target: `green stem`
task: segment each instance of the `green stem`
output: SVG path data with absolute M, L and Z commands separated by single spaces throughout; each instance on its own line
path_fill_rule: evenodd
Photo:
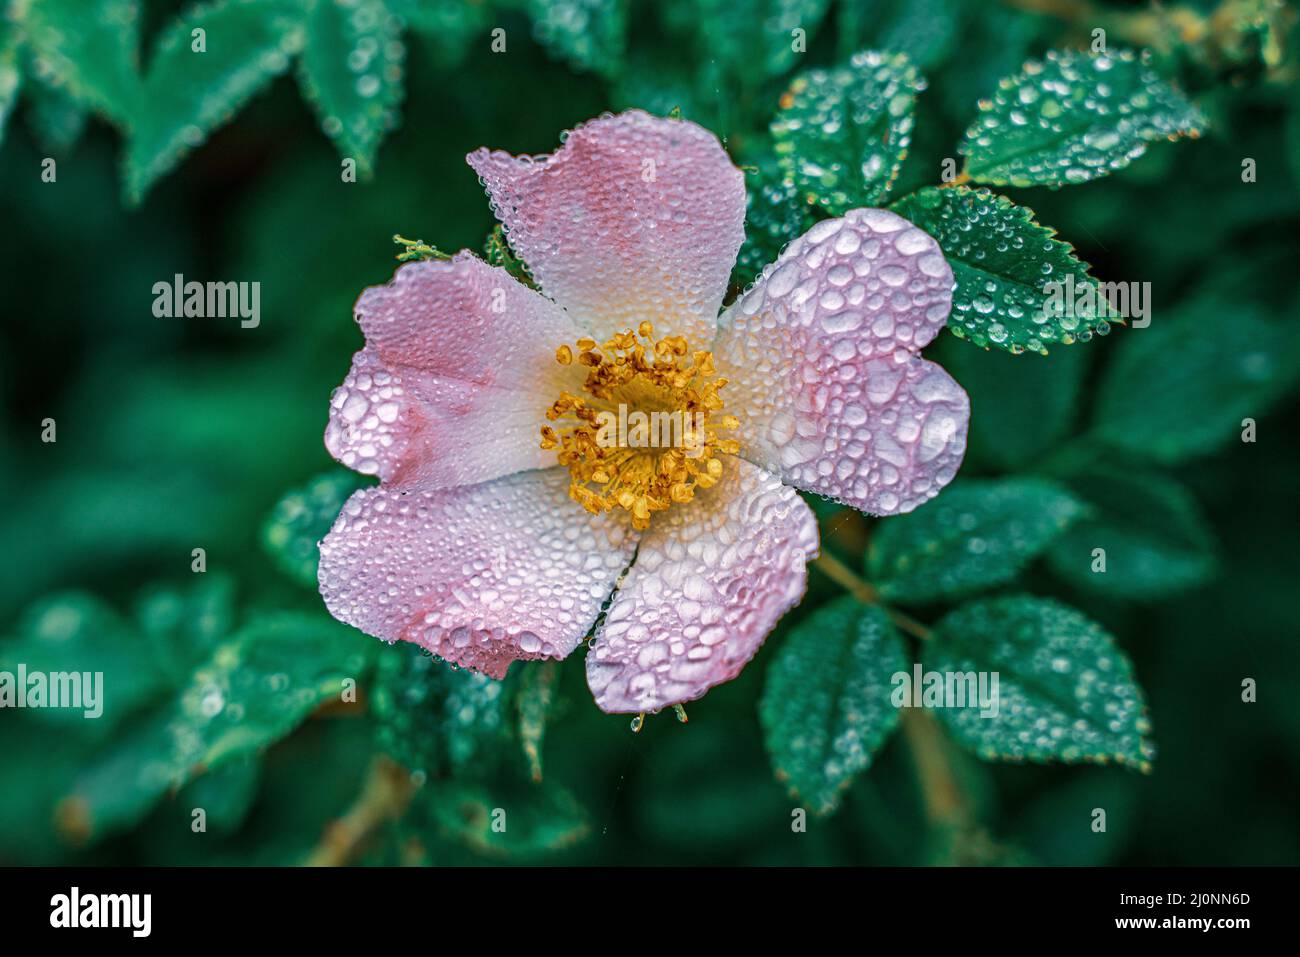
M 927 819 L 934 828 L 966 828 L 974 824 L 971 809 L 948 755 L 948 745 L 942 730 L 931 714 L 921 709 L 908 708 L 903 710 L 901 722 L 925 805 Z M 823 551 L 811 564 L 863 603 L 882 608 L 900 629 L 922 640 L 930 640 L 932 633 L 925 625 L 886 605 L 873 585 L 861 578 L 847 566 L 828 552 Z
M 847 566 L 828 552 L 823 551 L 811 564 L 863 603 L 882 608 L 899 628 L 905 632 L 923 640 L 928 640 L 931 636 L 931 632 L 926 626 L 907 615 L 885 604 L 874 586 L 862 579 Z

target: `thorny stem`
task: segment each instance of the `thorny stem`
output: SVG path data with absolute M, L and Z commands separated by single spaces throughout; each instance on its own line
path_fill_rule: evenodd
M 388 758 L 378 757 L 372 764 L 361 793 L 350 809 L 340 818 L 327 827 L 319 843 L 306 860 L 306 865 L 319 867 L 342 866 L 352 862 L 373 835 L 383 824 L 396 819 L 404 812 L 414 790 L 414 786 L 407 771 Z
M 931 714 L 921 709 L 908 708 L 903 710 L 901 721 L 925 804 L 927 818 L 932 826 L 965 828 L 972 824 L 971 811 L 948 755 L 947 743 L 941 730 Z M 922 640 L 928 640 L 932 633 L 925 625 L 884 604 L 875 588 L 828 552 L 824 551 L 810 563 L 863 603 L 881 607 L 900 629 Z

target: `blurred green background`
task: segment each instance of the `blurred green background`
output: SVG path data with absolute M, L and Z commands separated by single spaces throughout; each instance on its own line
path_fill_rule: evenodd
M 322 858 L 377 863 L 911 864 L 937 862 L 1084 864 L 1300 864 L 1300 671 L 1298 667 L 1295 347 L 1300 211 L 1300 115 L 1293 11 L 1271 3 L 1118 4 L 907 0 L 416 4 L 392 0 L 389 13 L 404 18 L 400 115 L 364 182 L 341 182 L 339 156 L 290 68 L 237 110 L 133 207 L 125 194 L 125 124 L 76 85 L 76 68 L 26 46 L 13 54 L 24 81 L 0 149 L 0 257 L 4 262 L 0 662 L 43 660 L 107 672 L 110 708 L 98 723 L 48 713 L 0 711 L 0 863 L 295 863 Z M 1199 455 L 1129 469 L 1123 455 L 1095 464 L 1124 469 L 1136 492 L 1107 484 L 1120 522 L 1180 573 L 1135 596 L 1092 590 L 1038 561 L 1021 586 L 1069 601 L 1119 638 L 1147 695 L 1159 752 L 1151 775 L 1112 767 L 990 764 L 944 744 L 969 811 L 959 824 L 927 818 L 908 739 L 895 734 L 833 815 L 791 831 L 791 800 L 774 778 L 755 711 L 767 668 L 792 626 L 840 589 L 814 570 L 808 595 L 741 676 L 690 707 L 688 725 L 659 714 L 638 734 L 591 703 L 579 653 L 555 669 L 517 665 L 502 688 L 332 625 L 311 586 L 314 532 L 350 487 L 321 444 L 328 397 L 362 342 L 350 309 L 361 289 L 392 275 L 395 231 L 448 249 L 481 249 L 494 221 L 464 154 L 484 144 L 523 154 L 553 151 L 562 131 L 609 109 L 672 110 L 717 131 L 738 162 L 759 163 L 780 94 L 796 72 L 869 48 L 907 51 L 929 80 L 896 195 L 932 183 L 996 81 L 1050 48 L 1085 46 L 1098 25 L 1116 46 L 1152 47 L 1159 72 L 1179 83 L 1210 119 L 1201 139 L 1156 144 L 1127 170 L 1088 185 L 1003 191 L 1060 232 L 1101 279 L 1152 282 L 1155 320 L 1227 328 L 1240 312 L 1262 313 L 1286 332 L 1262 357 L 1268 389 L 1239 396 L 1197 389 L 1205 368 L 1171 347 L 1150 358 L 1153 408 L 1180 382 L 1209 409 L 1258 417 L 1258 442 L 1240 443 L 1231 427 Z M 1038 356 L 985 352 L 945 334 L 930 350 L 973 395 L 966 477 L 1037 473 L 1090 448 L 1099 385 L 1131 329 Z M 152 285 L 179 272 L 188 279 L 261 282 L 261 326 L 242 330 L 236 320 L 154 318 Z M 874 523 L 819 505 L 830 551 L 856 567 Z M 148 1 L 138 19 L 142 60 L 186 8 Z M 1212 362 L 1249 362 L 1258 343 L 1215 335 Z M 100 14 L 56 2 L 44 11 L 73 33 Z M 1171 517 L 1133 503 L 1164 482 L 1177 483 Z M 531 784 L 522 749 L 542 726 L 543 784 Z M 419 773 L 417 791 L 373 761 L 383 751 Z M 789 22 L 806 25 L 807 53 L 789 53 Z M 491 831 L 491 808 L 511 808 L 509 836 Z M 186 722 L 220 713 L 227 726 L 194 733 Z M 339 704 L 335 689 L 353 676 L 358 700 Z M 1090 810 L 1107 808 L 1108 832 L 1092 833 Z M 1240 684 L 1257 679 L 1258 703 L 1241 703 Z M 1257 182 L 1242 183 L 1242 158 L 1257 160 Z M 206 549 L 207 572 L 191 572 L 193 548 Z M 28 15 L 28 3 L 9 7 L 10 31 Z M 43 158 L 57 160 L 57 181 L 41 181 Z M 57 421 L 57 443 L 41 442 L 44 419 Z M 207 832 L 193 831 L 193 808 L 207 811 Z M 490 30 L 500 27 L 508 47 L 494 54 Z

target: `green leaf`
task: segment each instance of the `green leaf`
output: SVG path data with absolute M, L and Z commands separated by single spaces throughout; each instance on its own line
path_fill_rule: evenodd
M 815 222 L 809 206 L 792 181 L 785 177 L 774 159 L 763 159 L 758 165 L 757 171 L 749 173 L 746 203 L 745 236 L 733 273 L 733 281 L 743 287 L 753 281 L 766 265 L 774 262 L 785 245 L 802 235 Z
M 869 46 L 905 54 L 921 68 L 929 68 L 945 60 L 951 52 L 958 34 L 963 11 L 961 3 L 954 0 L 847 0 L 840 6 L 840 49 L 854 50 Z
M 44 707 L 30 711 L 37 719 L 96 738 L 105 736 L 140 707 L 163 692 L 171 685 L 171 656 L 166 644 L 139 630 L 96 596 L 79 592 L 66 592 L 39 599 L 21 615 L 12 638 L 0 640 L 0 671 L 16 676 L 21 665 L 28 675 L 46 675 L 53 691 L 54 674 L 66 674 L 79 685 L 86 708 Z
M 577 70 L 592 70 L 608 75 L 620 73 L 628 25 L 627 0 L 528 0 L 528 8 L 533 21 L 534 33 L 539 43 L 554 55 L 566 60 Z
M 5 18 L 0 17 L 0 144 L 2 144 L 7 120 L 17 100 L 22 80 L 21 61 L 21 35 L 19 29 Z
M 956 285 L 947 329 L 983 348 L 996 347 L 1018 355 L 1026 351 L 1047 354 L 1047 345 L 1089 341 L 1095 333 L 1106 334 L 1116 316 L 1070 245 L 1055 238 L 1055 230 L 1037 223 L 1033 211 L 985 189 L 927 187 L 894 202 L 890 208 L 937 239 L 953 271 Z M 1068 297 L 1052 294 L 1059 282 L 1061 294 L 1072 288 L 1076 303 L 1091 295 L 1094 309 L 1067 309 L 1063 315 L 1052 306 Z
M 777 657 L 769 667 L 758 711 L 777 776 L 787 782 L 792 797 L 804 801 L 815 814 L 828 814 L 837 808 L 843 792 L 864 769 L 898 723 L 899 711 L 890 704 L 891 676 L 907 667 L 899 639 L 885 611 L 842 597 L 821 606 L 791 630 Z
M 484 247 L 484 260 L 491 265 L 503 268 L 515 279 L 533 288 L 538 288 L 525 263 L 514 255 L 505 237 L 503 227 L 498 223 L 487 237 Z
M 976 107 L 980 94 L 995 87 L 1002 77 L 1019 69 L 1032 54 L 1060 36 L 1060 21 L 1048 15 L 1029 13 L 1025 9 L 973 0 L 957 0 L 965 9 L 960 26 L 960 56 L 953 56 L 944 65 L 936 91 L 947 114 L 956 122 L 963 122 Z
M 1094 351 L 1085 349 L 1054 349 L 1048 356 L 1017 357 L 998 350 L 975 350 L 951 337 L 943 337 L 932 346 L 931 358 L 940 363 L 961 385 L 970 397 L 971 407 L 980 413 L 971 418 L 967 460 L 1002 471 L 1015 471 L 1036 463 L 1071 431 L 1082 405 L 1081 390 Z
M 318 544 L 331 528 L 349 496 L 367 482 L 364 477 L 348 470 L 339 469 L 314 477 L 308 484 L 285 495 L 275 507 L 262 527 L 262 544 L 279 569 L 301 584 L 313 589 L 317 588 Z
M 169 660 L 185 671 L 173 673 L 175 685 L 186 678 L 194 665 L 211 655 L 218 642 L 229 634 L 233 628 L 235 616 L 234 603 L 235 587 L 232 579 L 218 572 L 211 571 L 195 577 L 196 581 L 185 586 L 156 584 L 146 587 L 138 597 L 134 605 L 135 617 L 140 629 L 157 644 L 170 650 Z
M 1193 495 L 1182 484 L 1157 474 L 1105 466 L 1093 466 L 1068 478 L 1072 486 L 1092 507 L 1090 513 L 1067 530 L 1053 545 L 1046 556 L 1051 567 L 1067 581 L 1107 596 L 1130 599 L 1154 599 L 1202 584 L 1213 576 L 1217 567 L 1215 539 Z M 1105 571 L 1097 571 L 1097 548 L 1104 549 Z
M 375 642 L 323 614 L 276 613 L 257 620 L 220 643 L 210 658 L 194 670 L 186 684 L 169 703 L 142 717 L 83 769 L 58 809 L 64 832 L 80 840 L 95 840 L 140 821 L 162 795 L 230 762 L 247 759 L 290 733 L 322 703 L 341 700 L 346 681 L 359 679 Z
M 1048 480 L 1029 478 L 1014 478 L 998 480 L 959 480 L 932 501 L 907 514 L 880 522 L 868 552 L 867 575 L 887 599 L 908 603 L 960 597 L 1013 581 L 1028 562 L 1038 555 L 1085 511 L 1081 502 L 1066 489 Z
M 129 200 L 138 203 L 156 180 L 172 170 L 190 150 L 201 144 L 212 131 L 222 125 L 277 76 L 287 71 L 293 56 L 303 47 L 305 10 L 301 0 L 222 0 L 195 8 L 162 32 L 144 84 L 143 98 L 149 105 L 133 128 L 126 159 L 126 190 Z M 204 52 L 197 52 L 193 30 L 203 30 Z
M 129 130 L 135 122 L 142 103 L 138 61 L 140 10 L 136 0 L 41 0 L 26 6 L 25 26 L 28 44 L 37 59 L 37 71 L 80 102 L 105 116 L 121 129 Z
M 213 771 L 203 774 L 186 786 L 177 797 L 178 803 L 189 816 L 196 809 L 204 810 L 206 831 L 218 834 L 229 834 L 239 829 L 256 798 L 261 778 L 261 762 L 254 757 L 229 762 Z
M 481 0 L 386 0 L 389 9 L 404 20 L 410 28 L 426 45 L 438 69 L 449 70 L 461 65 L 469 49 L 471 40 L 487 27 L 491 10 L 490 4 Z
M 11 546 L 0 551 L 0 606 L 23 599 L 33 591 L 80 574 L 93 567 L 110 567 L 132 561 L 157 561 L 159 556 L 171 554 L 187 563 L 195 542 L 209 542 L 220 533 L 222 508 L 228 503 L 229 492 L 180 469 L 133 469 L 95 468 L 65 472 L 22 489 L 21 506 L 9 509 L 0 518 L 0 538 Z
M 747 87 L 760 80 L 783 73 L 791 67 L 801 55 L 795 47 L 801 30 L 805 48 L 810 45 L 830 4 L 828 0 L 694 0 L 672 4 L 671 16 L 679 28 L 697 34 L 706 57 L 713 59 L 719 72 L 738 79 Z
M 1095 434 L 1104 441 L 1131 454 L 1166 464 L 1175 464 L 1215 450 L 1241 438 L 1244 419 L 1262 418 L 1300 377 L 1300 335 L 1294 322 L 1271 319 L 1258 303 L 1242 297 L 1206 294 L 1192 296 L 1190 303 L 1172 314 L 1154 316 L 1149 327 L 1131 330 L 1124 337 L 1097 390 Z M 1237 454 L 1247 454 L 1253 447 L 1244 443 Z
M 559 674 L 559 663 L 555 661 L 542 661 L 534 663 L 527 663 L 520 680 L 517 701 L 519 716 L 519 736 L 532 779 L 536 782 L 543 781 L 542 749 L 546 728 L 554 707 Z
M 514 698 L 518 682 L 511 675 L 502 681 L 455 667 L 406 642 L 382 650 L 378 665 L 373 702 L 380 748 L 408 770 L 432 778 L 445 775 L 481 777 L 501 767 L 506 754 L 517 756 L 518 745 L 511 742 L 515 724 Z
M 64 153 L 70 151 L 84 132 L 88 119 L 88 110 L 67 93 L 44 82 L 38 80 L 27 86 L 28 104 L 26 118 L 28 124 L 40 145 L 49 152 Z
M 797 76 L 781 99 L 782 107 L 770 127 L 783 171 L 805 197 L 835 216 L 855 207 L 877 205 L 891 189 L 907 153 L 914 121 L 915 95 L 926 85 L 905 54 L 864 51 L 854 54 L 845 66 L 827 70 L 815 68 Z
M 1143 694 L 1135 680 L 1131 663 L 1103 628 L 1076 610 L 1055 601 L 1026 596 L 988 599 L 961 607 L 940 621 L 922 650 L 925 669 L 945 676 L 987 673 L 998 675 L 996 715 L 983 714 L 979 703 L 938 708 L 936 713 L 959 743 L 986 760 L 1092 762 L 1113 761 L 1147 771 L 1155 754 Z
M 401 39 L 400 20 L 390 14 L 383 0 L 318 0 L 307 22 L 307 41 L 300 60 L 298 76 L 305 96 L 313 105 L 321 121 L 322 129 L 335 143 L 344 159 L 353 159 L 362 178 L 370 177 L 380 141 L 397 123 L 397 112 L 402 96 L 404 47 Z
M 505 787 L 460 781 L 435 781 L 426 786 L 417 798 L 440 830 L 478 853 L 495 857 L 525 857 L 564 849 L 579 843 L 591 833 L 588 813 L 569 791 L 554 784 Z
M 1087 182 L 1123 168 L 1144 153 L 1148 142 L 1201 134 L 1206 120 L 1195 107 L 1147 66 L 1147 60 L 1127 51 L 1095 54 L 1066 50 L 1048 52 L 1044 61 L 1029 61 L 1019 74 L 1000 80 L 992 98 L 980 101 L 979 114 L 959 148 L 966 159 L 965 171 L 977 182 L 1006 186 L 1059 185 Z

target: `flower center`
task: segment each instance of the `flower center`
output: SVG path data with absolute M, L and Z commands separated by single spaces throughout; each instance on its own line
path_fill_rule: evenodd
M 566 344 L 556 350 L 556 360 L 562 365 L 580 364 L 588 369 L 581 396 L 564 391 L 546 411 L 546 418 L 557 425 L 541 427 L 542 449 L 556 449 L 559 462 L 571 470 L 570 496 L 594 514 L 621 508 L 631 513 L 633 528 L 647 529 L 652 513 L 692 500 L 696 489 L 713 487 L 724 470 L 719 454 L 735 454 L 740 448 L 736 439 L 719 439 L 718 431 L 738 428 L 737 418 L 724 414 L 718 393 L 728 380 L 717 375 L 711 352 L 702 350 L 690 354 L 685 338 L 676 335 L 653 341 L 653 324 L 643 321 L 636 330 L 618 334 L 603 344 L 587 338 L 577 340 L 577 353 Z

